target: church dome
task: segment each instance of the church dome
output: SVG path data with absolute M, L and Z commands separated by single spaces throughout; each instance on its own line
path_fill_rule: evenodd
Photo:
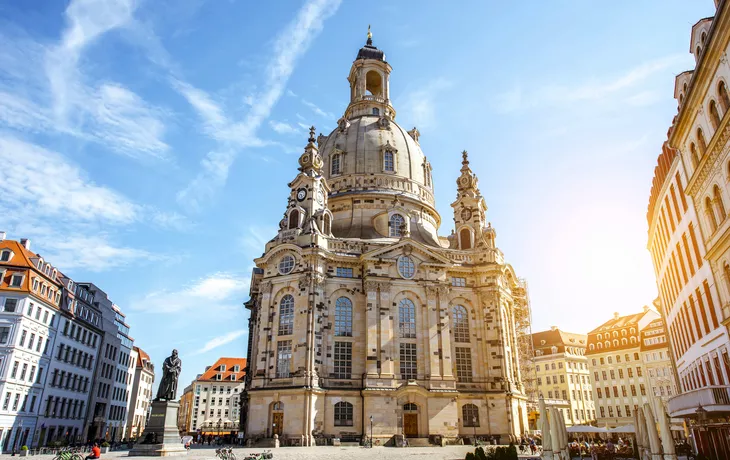
M 426 203 L 431 206 L 435 206 L 429 165 L 419 145 L 411 135 L 395 122 L 377 115 L 361 115 L 354 118 L 341 121 L 340 126 L 333 130 L 325 139 L 321 139 L 320 149 L 325 165 L 324 174 L 331 189 L 330 197 L 346 194 L 365 192 L 376 194 L 397 195 L 406 196 Z

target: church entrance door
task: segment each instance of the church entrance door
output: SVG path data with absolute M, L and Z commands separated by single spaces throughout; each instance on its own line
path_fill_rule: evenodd
M 404 413 L 404 435 L 407 437 L 418 437 L 418 413 Z
M 272 437 L 275 433 L 281 437 L 283 431 L 283 416 L 284 416 L 283 412 L 274 412 L 272 419 Z

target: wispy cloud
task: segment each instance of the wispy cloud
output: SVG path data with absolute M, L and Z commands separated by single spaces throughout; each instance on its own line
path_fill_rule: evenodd
M 280 134 L 293 134 L 298 133 L 301 131 L 288 123 L 271 120 L 269 124 L 273 130 Z
M 335 115 L 329 112 L 323 110 L 315 104 L 311 102 L 301 98 L 301 102 L 308 107 L 316 114 L 329 120 L 330 121 L 334 121 Z
M 250 253 L 253 257 L 260 255 L 265 246 L 276 233 L 276 227 L 260 226 L 249 226 L 243 236 L 241 237 L 240 242 L 241 247 L 246 253 Z
M 0 36 L 0 40 L 4 45 L 0 51 L 0 125 L 25 131 L 69 135 L 104 146 L 117 153 L 137 158 L 166 158 L 170 147 L 164 142 L 166 111 L 153 106 L 122 84 L 110 81 L 89 82 L 84 69 L 80 64 L 83 52 L 92 44 L 111 31 L 123 28 L 131 22 L 136 2 L 132 0 L 73 0 L 65 11 L 66 26 L 58 42 L 42 44 L 24 35 L 23 30 L 13 29 Z
M 436 123 L 437 108 L 436 110 L 437 99 L 442 96 L 443 92 L 453 86 L 453 82 L 445 78 L 437 78 L 424 85 L 406 92 L 398 101 L 397 103 L 400 108 L 400 119 L 405 120 L 415 125 L 421 130 L 434 126 Z
M 603 79 L 597 78 L 583 82 L 576 82 L 572 84 L 558 83 L 529 85 L 532 90 L 526 91 L 519 85 L 493 96 L 492 105 L 494 109 L 500 112 L 514 112 L 540 106 L 554 107 L 567 105 L 578 102 L 611 100 L 615 97 L 638 87 L 656 74 L 675 67 L 687 62 L 687 55 L 672 55 L 643 63 L 611 79 Z M 646 105 L 657 100 L 654 96 L 649 97 L 648 92 L 642 91 L 626 98 L 626 102 L 638 105 Z
M 214 338 L 205 343 L 201 349 L 194 353 L 197 355 L 206 353 L 234 341 L 247 334 L 247 329 L 239 329 L 220 336 Z
M 167 261 L 168 257 L 137 248 L 116 245 L 105 235 L 79 236 L 50 235 L 41 240 L 40 244 L 45 249 L 44 256 L 55 264 L 67 270 L 81 268 L 93 272 L 98 272 L 121 268 L 130 265 L 141 265 L 151 262 Z
M 286 84 L 298 60 L 321 30 L 325 20 L 335 13 L 341 0 L 309 0 L 301 8 L 294 19 L 279 35 L 274 44 L 273 56 L 267 65 L 264 77 L 266 84 L 262 92 L 253 97 L 251 109 L 241 122 L 235 122 L 201 90 L 191 91 L 192 85 L 176 85 L 177 88 L 185 88 L 183 94 L 203 119 L 207 121 L 206 131 L 211 137 L 221 142 L 220 148 L 208 153 L 201 163 L 201 171 L 190 184 L 178 193 L 178 200 L 197 207 L 227 181 L 228 171 L 241 147 L 249 147 L 251 142 L 261 145 L 256 135 L 261 125 L 269 116 L 274 106 L 284 93 Z
M 149 305 L 156 305 L 154 313 L 179 313 L 197 310 L 202 304 L 206 305 L 206 314 L 220 314 L 229 313 L 240 307 L 241 300 L 249 286 L 249 278 L 226 272 L 218 272 L 194 281 L 178 290 L 164 290 L 151 292 L 131 304 L 132 309 L 149 311 Z

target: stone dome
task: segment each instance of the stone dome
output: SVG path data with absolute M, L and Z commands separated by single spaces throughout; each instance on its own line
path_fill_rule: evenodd
M 319 149 L 325 163 L 324 174 L 331 188 L 330 199 L 339 195 L 366 192 L 375 194 L 398 195 L 424 202 L 433 208 L 434 204 L 430 167 L 420 147 L 411 135 L 396 123 L 384 117 L 373 115 L 363 115 L 350 120 L 341 120 L 340 125 L 325 138 L 320 138 Z M 385 152 L 393 152 L 393 167 L 391 172 L 385 165 Z

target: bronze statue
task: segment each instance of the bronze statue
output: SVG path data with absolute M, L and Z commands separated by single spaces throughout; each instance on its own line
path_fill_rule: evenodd
M 178 357 L 178 352 L 175 348 L 169 357 L 166 358 L 163 364 L 163 375 L 159 385 L 157 394 L 156 401 L 164 400 L 171 401 L 176 398 L 177 385 L 180 372 L 181 372 L 181 361 Z

